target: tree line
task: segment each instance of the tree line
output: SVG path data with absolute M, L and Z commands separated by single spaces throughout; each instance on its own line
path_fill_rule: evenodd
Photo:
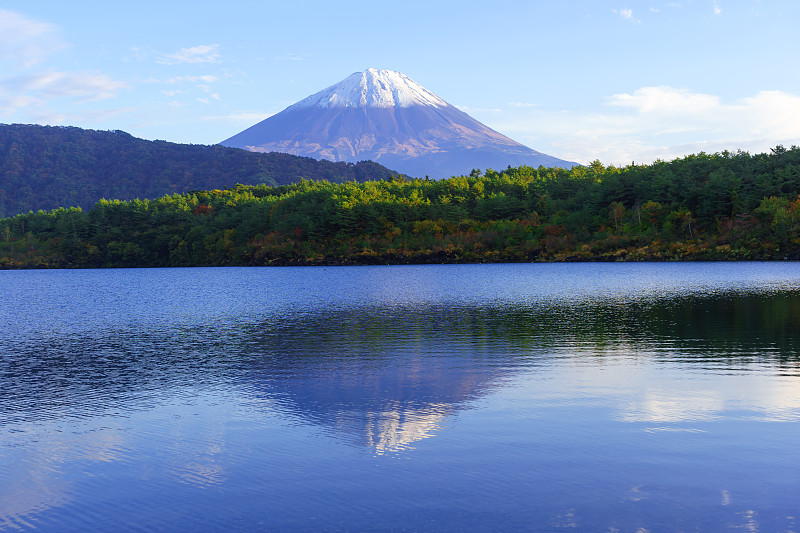
M 410 179 L 399 176 L 377 181 L 335 183 L 305 180 L 290 185 L 247 185 L 169 195 L 150 200 L 101 200 L 89 209 L 61 208 L 0 219 L 0 267 L 128 267 L 155 266 L 357 264 L 612 260 L 719 260 L 800 258 L 800 148 L 779 146 L 766 153 L 752 155 L 745 152 L 702 153 L 646 165 L 606 166 L 598 161 L 573 169 L 520 167 L 481 171 L 444 180 Z

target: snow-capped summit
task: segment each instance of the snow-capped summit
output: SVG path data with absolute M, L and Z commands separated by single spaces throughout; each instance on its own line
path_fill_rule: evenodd
M 400 72 L 371 68 L 361 72 L 356 72 L 342 81 L 306 98 L 290 107 L 312 107 L 331 108 L 354 107 L 408 107 L 416 105 L 427 105 L 435 107 L 444 107 L 449 104 Z
M 503 169 L 518 165 L 570 167 L 575 164 L 538 152 L 518 143 L 477 121 L 399 72 L 372 68 L 353 74 L 340 82 L 308 97 L 219 144 L 261 152 L 281 152 L 329 160 L 356 162 L 370 159 L 403 174 L 438 178 L 467 174 L 473 169 Z

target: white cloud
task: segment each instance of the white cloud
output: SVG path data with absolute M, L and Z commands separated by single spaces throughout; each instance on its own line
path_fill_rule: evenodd
M 792 138 L 800 137 L 800 96 L 780 91 L 762 91 L 751 97 L 746 97 L 730 103 L 724 103 L 716 96 L 663 86 L 639 88 L 631 94 L 619 94 L 611 97 L 609 105 L 628 109 L 634 113 L 626 119 L 635 119 L 637 127 L 655 135 L 659 132 L 692 131 L 704 132 L 710 139 L 714 134 L 729 137 L 735 135 L 739 138 L 757 137 Z
M 722 13 L 722 9 L 717 1 L 714 1 L 713 4 L 713 12 L 716 17 Z
M 612 8 L 612 12 L 616 13 L 622 18 L 630 21 L 634 23 L 639 23 L 640 21 L 634 18 L 632 9 L 628 8 L 620 9 L 621 10 L 613 9 Z
M 726 103 L 718 96 L 665 86 L 639 88 L 630 93 L 616 94 L 608 98 L 604 110 L 588 113 L 571 111 L 551 112 L 541 109 L 510 108 L 504 112 L 475 116 L 493 128 L 535 149 L 565 159 L 587 163 L 597 158 L 608 164 L 648 163 L 658 159 L 667 160 L 702 151 L 708 152 L 745 150 L 752 152 L 764 152 L 779 144 L 800 144 L 800 95 L 779 91 L 764 91 Z
M 19 68 L 26 69 L 38 64 L 51 54 L 66 47 L 59 37 L 57 28 L 53 25 L 29 19 L 20 14 L 0 8 L 0 56 L 14 62 Z
M 646 87 L 638 89 L 632 94 L 616 94 L 611 97 L 609 104 L 615 106 L 631 108 L 640 113 L 656 113 L 663 114 L 704 112 L 719 107 L 719 100 L 717 96 L 693 93 L 683 89 L 676 89 L 666 86 L 658 87 Z
M 179 51 L 171 54 L 162 54 L 157 60 L 158 63 L 167 65 L 203 63 L 218 63 L 221 58 L 218 44 L 202 45 L 187 48 L 183 48 Z
M 736 113 L 741 115 L 746 122 L 743 126 L 748 128 L 758 135 L 772 135 L 785 138 L 800 137 L 800 96 L 778 91 L 761 91 L 754 96 L 743 99 L 738 105 L 732 108 Z

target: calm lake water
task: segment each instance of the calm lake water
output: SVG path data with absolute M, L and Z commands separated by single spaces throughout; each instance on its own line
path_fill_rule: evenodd
M 519 530 L 542 531 L 800 531 L 800 263 L 547 264 L 307 268 L 226 268 L 0 272 L 0 531 L 256 531 L 260 530 L 441 531 Z

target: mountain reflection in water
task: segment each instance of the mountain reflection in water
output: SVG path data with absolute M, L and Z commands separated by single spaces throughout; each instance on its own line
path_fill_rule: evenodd
M 398 308 L 370 308 L 329 312 L 281 322 L 248 325 L 247 351 L 249 365 L 242 375 L 244 388 L 251 393 L 276 399 L 273 406 L 285 415 L 323 426 L 352 443 L 367 446 L 379 453 L 402 450 L 418 440 L 432 436 L 445 425 L 447 419 L 496 387 L 517 365 L 509 350 L 503 351 L 500 337 L 493 341 L 473 333 L 493 327 L 484 322 L 485 314 L 472 309 Z
M 271 401 L 263 404 L 304 422 L 323 426 L 339 436 L 380 451 L 399 450 L 442 429 L 447 419 L 502 384 L 516 371 L 531 371 L 560 357 L 597 356 L 625 351 L 718 371 L 746 369 L 749 364 L 770 362 L 786 375 L 798 375 L 800 316 L 800 296 L 792 291 L 762 293 L 694 295 L 680 298 L 582 302 L 572 306 L 549 302 L 538 306 L 370 307 L 275 317 L 256 322 L 208 324 L 174 330 L 123 329 L 98 331 L 95 335 L 60 336 L 41 339 L 13 339 L 0 344 L 6 356 L 0 363 L 5 379 L 0 395 L 2 422 L 79 418 L 151 406 L 161 392 L 182 388 L 234 386 L 241 392 Z

